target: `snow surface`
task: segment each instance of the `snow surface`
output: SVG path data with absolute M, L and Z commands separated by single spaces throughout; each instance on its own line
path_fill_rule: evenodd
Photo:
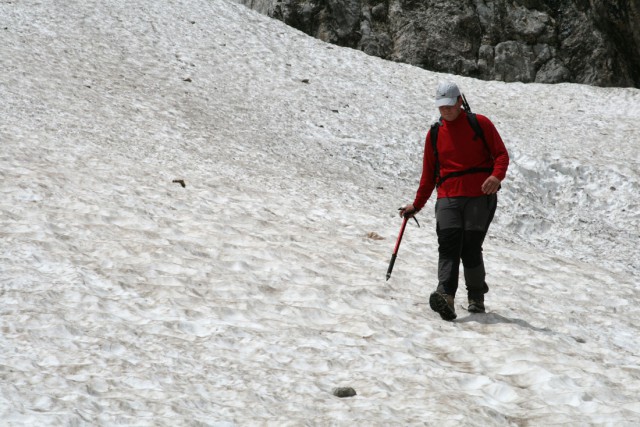
M 228 0 L 124 1 L 0 1 L 0 413 L 1 425 L 213 425 L 497 425 L 640 425 L 639 288 L 640 90 L 573 85 L 508 84 L 448 76 L 374 58 L 357 51 L 328 45 Z M 431 98 L 439 79 L 455 78 L 475 111 L 490 116 L 501 133 L 513 159 L 485 249 L 489 286 L 486 315 L 468 315 L 462 291 L 457 301 L 458 321 L 444 322 L 428 308 L 428 295 L 435 287 L 437 256 L 432 199 L 419 216 L 423 228 L 408 225 L 391 280 L 384 277 L 401 223 L 396 208 L 413 200 L 419 179 L 425 132 L 438 115 Z M 358 396 L 342 399 L 331 395 L 333 387 L 353 386 Z

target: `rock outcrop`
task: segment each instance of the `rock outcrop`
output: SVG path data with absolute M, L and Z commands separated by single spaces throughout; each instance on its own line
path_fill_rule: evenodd
M 640 87 L 640 0 L 432 0 L 235 0 L 245 5 L 286 23 L 310 35 L 331 43 L 362 50 L 368 54 L 433 70 L 491 80 L 550 83 L 570 82 L 601 86 Z

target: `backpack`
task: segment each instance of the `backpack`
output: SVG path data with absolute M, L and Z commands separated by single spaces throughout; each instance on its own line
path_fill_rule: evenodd
M 437 122 L 432 125 L 430 129 L 431 135 L 431 141 L 435 159 L 434 176 L 434 180 L 437 189 L 448 178 L 460 176 L 473 173 L 486 172 L 492 173 L 493 167 L 490 168 L 476 167 L 460 171 L 452 172 L 440 178 L 440 166 L 437 148 L 437 142 L 438 130 L 442 123 L 442 117 Z M 463 107 L 467 115 L 468 121 L 475 134 L 473 140 L 475 141 L 478 137 L 482 140 L 492 160 L 493 158 L 482 129 L 475 114 L 471 112 L 470 106 L 468 104 L 464 95 L 462 95 L 463 103 Z

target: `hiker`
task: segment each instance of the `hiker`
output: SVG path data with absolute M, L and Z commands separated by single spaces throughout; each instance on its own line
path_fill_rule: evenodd
M 454 300 L 458 286 L 460 259 L 463 264 L 468 300 L 468 311 L 472 313 L 485 313 L 484 295 L 489 289 L 485 281 L 485 271 L 482 253 L 482 245 L 497 206 L 497 194 L 505 177 L 509 162 L 509 156 L 501 137 L 491 121 L 484 116 L 471 113 L 466 100 L 454 82 L 440 82 L 436 90 L 435 103 L 442 117 L 427 133 L 425 144 L 422 175 L 414 201 L 400 209 L 400 217 L 412 217 L 423 208 L 436 187 L 437 199 L 435 206 L 436 228 L 439 249 L 438 276 L 437 290 L 430 295 L 430 307 L 446 320 L 456 319 Z

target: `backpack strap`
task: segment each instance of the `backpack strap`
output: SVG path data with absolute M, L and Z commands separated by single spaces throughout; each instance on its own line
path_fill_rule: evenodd
M 493 155 L 492 155 L 482 129 L 478 121 L 476 114 L 469 111 L 467 114 L 467 118 L 470 125 L 474 131 L 474 138 L 472 139 L 480 138 L 483 142 L 491 159 L 493 160 Z
M 436 183 L 436 187 L 438 187 L 440 178 L 439 176 L 440 170 L 439 172 L 440 166 L 438 153 L 437 146 L 437 141 L 439 128 L 441 124 L 441 118 L 431 126 L 430 131 L 431 142 L 434 155 L 435 162 L 434 167 L 434 182 Z

